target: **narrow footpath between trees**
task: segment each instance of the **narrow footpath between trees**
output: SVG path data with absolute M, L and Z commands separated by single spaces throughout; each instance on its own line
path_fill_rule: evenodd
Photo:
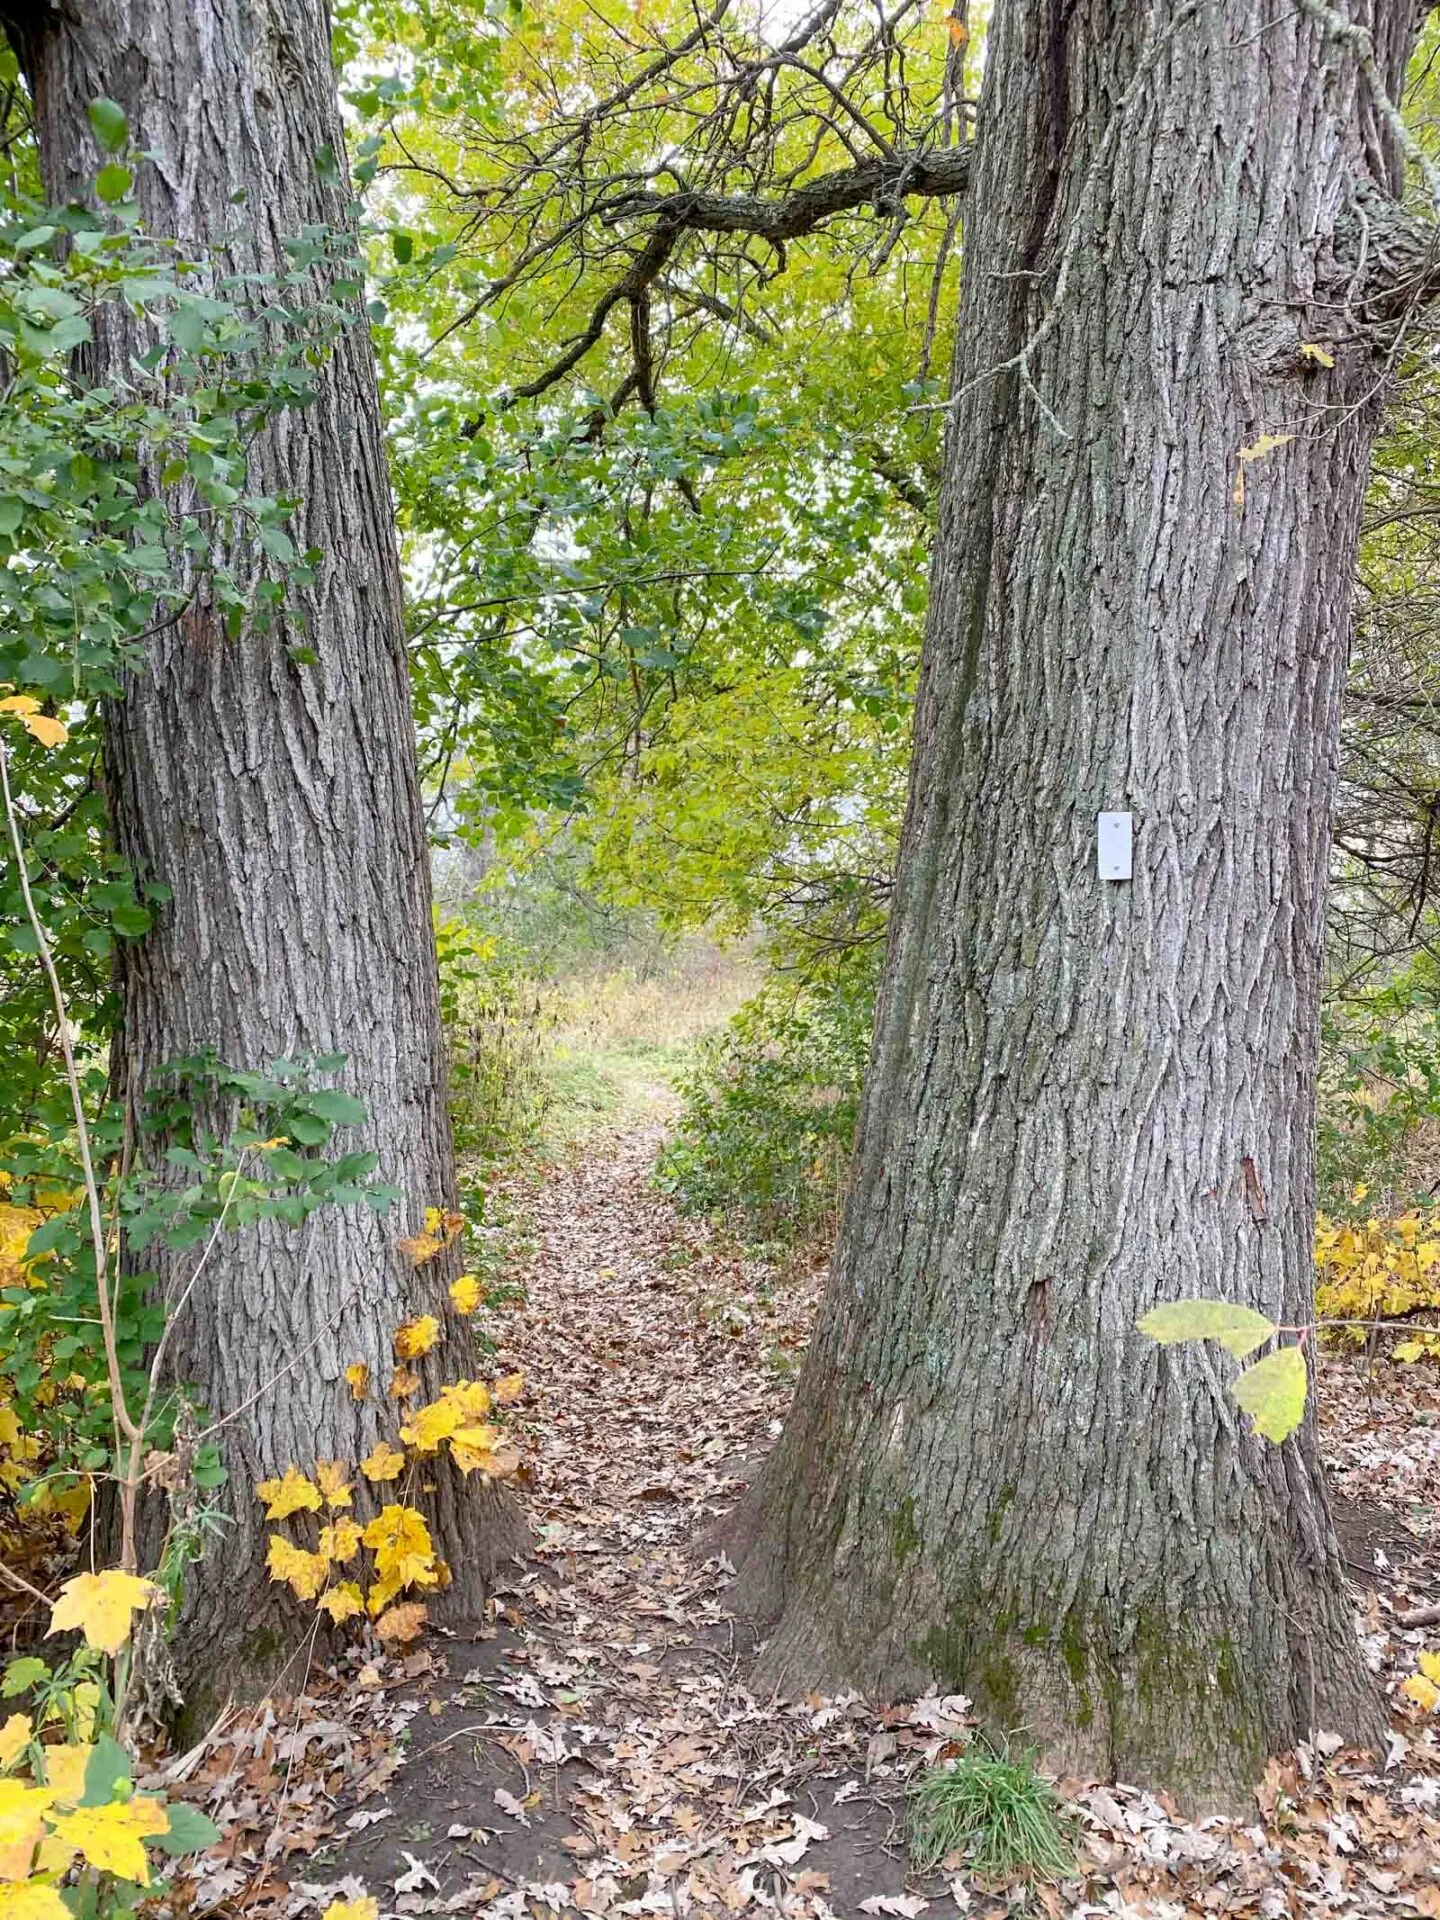
M 497 1318 L 496 1372 L 522 1368 L 528 1385 L 517 1410 L 527 1461 L 521 1489 L 537 1545 L 481 1625 L 359 1651 L 328 1672 L 316 1661 L 301 1699 L 234 1717 L 168 1773 L 230 1829 L 188 1890 L 191 1911 L 260 1916 L 318 1916 L 330 1900 L 373 1897 L 382 1915 L 457 1914 L 511 1920 L 567 1915 L 989 1916 L 1013 1912 L 1177 1920 L 1186 1915 L 1424 1915 L 1440 1920 L 1440 1757 L 1434 1719 L 1398 1697 L 1393 1748 L 1378 1766 L 1326 1748 L 1276 1761 L 1245 1820 L 1185 1823 L 1163 1793 L 1068 1781 L 1083 1874 L 1059 1888 L 986 1887 L 956 1859 L 924 1886 L 907 1880 L 903 1842 L 907 1788 L 924 1767 L 968 1738 L 965 1700 L 952 1696 L 879 1712 L 857 1698 L 772 1701 L 745 1690 L 749 1638 L 725 1611 L 726 1562 L 705 1552 L 710 1525 L 733 1504 L 779 1426 L 822 1273 L 783 1273 L 680 1217 L 649 1183 L 666 1107 L 657 1089 L 654 1111 L 591 1139 L 523 1200 L 528 1230 L 510 1269 L 517 1301 Z M 1382 1368 L 1369 1398 L 1362 1367 L 1336 1362 L 1327 1371 L 1327 1419 L 1345 1542 L 1373 1664 L 1391 1692 L 1440 1631 L 1400 1633 L 1395 1612 L 1440 1595 L 1440 1393 L 1422 1369 Z

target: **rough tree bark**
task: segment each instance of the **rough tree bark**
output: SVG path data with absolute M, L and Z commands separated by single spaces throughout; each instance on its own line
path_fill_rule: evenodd
M 342 1141 L 379 1150 L 379 1178 L 403 1190 L 403 1205 L 382 1220 L 366 1209 L 323 1209 L 300 1232 L 272 1225 L 223 1239 L 179 1326 L 172 1367 L 216 1417 L 238 1413 L 224 1431 L 233 1519 L 192 1581 L 176 1649 L 182 1682 L 197 1696 L 268 1683 L 304 1633 L 293 1605 L 264 1575 L 264 1525 L 251 1489 L 257 1478 L 325 1456 L 356 1463 L 385 1429 L 392 1329 L 416 1307 L 448 1316 L 443 1260 L 412 1272 L 394 1244 L 454 1194 L 436 987 L 428 860 L 409 700 L 398 561 L 369 339 L 362 325 L 346 329 L 309 408 L 283 417 L 255 445 L 250 483 L 257 492 L 300 497 L 295 544 L 323 550 L 317 586 L 304 597 L 308 625 L 230 640 L 202 593 L 175 627 L 160 634 L 108 719 L 107 782 L 118 841 L 140 874 L 173 890 L 150 935 L 124 952 L 118 1078 L 133 1106 L 166 1062 L 211 1047 L 232 1066 L 336 1050 L 349 1056 L 341 1083 L 365 1102 L 370 1121 Z M 137 176 L 145 223 L 233 271 L 284 272 L 284 242 L 312 223 L 343 227 L 349 200 L 325 13 L 319 0 L 64 0 L 60 6 L 6 8 L 33 91 L 45 186 L 52 197 L 86 196 L 98 163 L 86 105 L 103 94 L 124 107 L 134 141 L 154 154 Z M 516 1546 L 518 1522 L 496 1491 L 438 1475 L 435 1541 L 454 1571 L 454 1601 L 474 1604 L 496 1556 Z M 469 1372 L 464 1324 L 450 1316 L 448 1343 L 427 1364 L 426 1385 Z M 96 345 L 96 377 L 123 379 L 134 336 L 112 327 Z M 376 1395 L 356 1404 L 342 1375 L 357 1360 L 370 1364 Z M 296 665 L 288 650 L 301 637 L 319 658 Z
M 1214 1349 L 1157 1350 L 1134 1326 L 1156 1302 L 1199 1294 L 1246 1303 L 1292 1326 L 1312 1313 L 1313 1126 L 1323 899 L 1351 577 L 1380 382 L 1389 239 L 1402 231 L 1388 130 L 1353 58 L 1312 11 L 1221 0 L 1148 11 L 1134 0 L 998 0 L 979 111 L 946 467 L 907 821 L 850 1201 L 818 1330 L 787 1428 L 740 1524 L 742 1595 L 776 1626 L 761 1661 L 767 1678 L 907 1691 L 932 1681 L 972 1694 L 993 1731 L 1028 1729 L 1062 1769 L 1160 1780 L 1199 1801 L 1231 1798 L 1274 1752 L 1319 1726 L 1365 1741 L 1378 1731 L 1327 1508 L 1313 1422 L 1280 1448 L 1255 1439 L 1226 1388 L 1236 1369 Z M 1106 807 L 1134 810 L 1134 881 L 1096 880 L 1095 817 Z M 1376 0 L 1369 17 L 1391 88 L 1404 72 L 1413 9 Z

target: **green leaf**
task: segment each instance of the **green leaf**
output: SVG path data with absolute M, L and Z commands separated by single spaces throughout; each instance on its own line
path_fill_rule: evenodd
M 133 176 L 128 168 L 117 163 L 103 168 L 96 178 L 96 191 L 99 198 L 106 203 L 113 203 L 123 200 L 133 183 Z
M 412 260 L 414 248 L 413 238 L 409 233 L 397 231 L 391 234 L 392 251 L 397 264 L 406 265 Z
M 152 916 L 146 908 L 138 903 L 131 901 L 116 905 L 111 913 L 111 922 L 116 932 L 127 937 L 139 937 L 149 931 L 152 923 Z
M 1216 1300 L 1193 1299 L 1166 1303 L 1152 1310 L 1137 1323 L 1138 1330 L 1163 1345 L 1205 1339 L 1215 1339 L 1237 1358 L 1242 1359 L 1278 1331 L 1276 1324 L 1251 1308 Z
M 86 1766 L 83 1797 L 80 1804 L 85 1807 L 107 1806 L 115 1797 L 114 1788 L 121 1783 L 128 1784 L 131 1778 L 131 1761 L 124 1749 L 109 1734 L 101 1733 Z
M 219 1828 L 198 1809 L 183 1801 L 169 1803 L 167 1809 L 169 1824 L 166 1832 L 154 1837 L 154 1844 L 168 1854 L 179 1855 L 200 1850 L 215 1844 L 221 1837 Z
M 92 128 L 100 145 L 108 152 L 118 151 L 125 143 L 128 132 L 128 123 L 124 110 L 113 100 L 103 96 L 91 102 L 87 110 Z
M 24 517 L 25 509 L 24 502 L 18 498 L 11 496 L 0 500 L 0 534 L 11 534 L 18 528 Z
M 27 1690 L 48 1676 L 49 1668 L 44 1660 L 31 1656 L 14 1660 L 6 1667 L 0 1687 L 0 1696 L 10 1699 Z
M 363 1124 L 367 1116 L 364 1104 L 354 1097 L 335 1089 L 322 1089 L 308 1095 L 307 1104 L 312 1111 L 335 1126 Z
M 1237 1401 L 1253 1417 L 1256 1431 L 1271 1441 L 1281 1442 L 1298 1427 L 1304 1415 L 1307 1387 L 1307 1370 L 1302 1346 L 1295 1344 L 1278 1349 L 1241 1374 L 1233 1387 Z

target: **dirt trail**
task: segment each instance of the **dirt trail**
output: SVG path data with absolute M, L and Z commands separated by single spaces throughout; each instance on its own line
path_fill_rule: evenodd
M 953 1696 L 878 1711 L 859 1699 L 757 1700 L 745 1688 L 749 1644 L 724 1607 L 728 1567 L 702 1550 L 713 1520 L 733 1504 L 780 1424 L 822 1276 L 780 1273 L 678 1215 L 650 1181 L 669 1105 L 660 1089 L 633 1114 L 585 1143 L 521 1202 L 530 1228 L 511 1269 L 517 1303 L 492 1321 L 495 1372 L 523 1369 L 528 1387 L 517 1408 L 526 1462 L 521 1488 L 537 1544 L 481 1623 L 460 1623 L 403 1652 L 356 1651 L 344 1673 L 207 1762 L 213 1808 L 236 1822 L 229 1860 L 196 1889 L 198 1910 L 310 1919 L 333 1898 L 375 1897 L 381 1914 L 477 1914 L 481 1920 L 544 1920 L 553 1915 L 793 1916 L 800 1920 L 1003 1914 L 1020 1910 L 1124 1920 L 1182 1920 L 1185 1915 L 1440 1915 L 1440 1750 L 1417 1715 L 1405 1722 L 1411 1753 L 1382 1778 L 1365 1762 L 1315 1756 L 1272 1766 L 1260 1825 L 1184 1823 L 1166 1797 L 1115 1784 L 1067 1783 L 1086 1874 L 1062 1891 L 984 1888 L 957 1861 L 922 1890 L 906 1883 L 902 1827 L 907 1788 L 918 1770 L 967 1739 L 966 1701 Z M 1349 1369 L 1326 1382 L 1330 1432 L 1348 1495 L 1371 1499 L 1390 1533 L 1407 1533 L 1393 1434 L 1377 1428 Z M 1393 1639 L 1393 1572 L 1360 1594 L 1379 1665 L 1393 1676 L 1413 1656 Z M 1402 1414 L 1401 1433 L 1433 1438 L 1418 1404 Z M 1349 1548 L 1358 1573 L 1374 1558 L 1358 1534 Z M 1414 1447 L 1414 1487 L 1423 1483 L 1430 1455 Z M 1410 1369 L 1409 1391 L 1430 1392 Z

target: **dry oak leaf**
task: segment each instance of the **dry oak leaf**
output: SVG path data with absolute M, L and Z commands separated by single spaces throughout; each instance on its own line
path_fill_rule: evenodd
M 169 1830 L 169 1813 L 159 1800 L 137 1795 L 127 1802 L 82 1809 L 52 1817 L 51 1824 L 59 1841 L 82 1854 L 90 1866 L 145 1885 L 149 1884 L 149 1863 L 144 1841 Z
M 379 1483 L 396 1480 L 403 1471 L 406 1463 L 406 1455 L 382 1439 L 360 1463 L 362 1473 L 372 1482 Z
M 474 1274 L 464 1273 L 452 1282 L 448 1290 L 450 1300 L 456 1311 L 463 1315 L 469 1315 L 477 1310 L 483 1297 L 480 1283 Z
M 494 1383 L 491 1389 L 491 1395 L 496 1404 L 509 1404 L 516 1400 L 524 1390 L 525 1381 L 523 1373 L 517 1371 L 503 1377 Z
M 312 1553 L 297 1547 L 280 1535 L 272 1534 L 269 1538 L 266 1564 L 270 1580 L 287 1584 L 300 1599 L 316 1599 L 324 1588 L 329 1568 L 328 1560 L 320 1553 Z
M 347 1477 L 346 1463 L 336 1460 L 322 1460 L 317 1462 L 315 1470 L 315 1482 L 324 1498 L 325 1504 L 332 1509 L 348 1507 L 352 1505 L 353 1484 Z
M 11 1880 L 23 1878 L 29 1874 L 35 1849 L 45 1834 L 44 1816 L 52 1805 L 55 1797 L 51 1790 L 13 1779 L 0 1780 L 0 1877 Z
M 36 1882 L 14 1881 L 0 1885 L 0 1913 L 8 1920 L 73 1920 L 73 1915 L 53 1887 Z
M 428 1610 L 423 1602 L 411 1602 L 389 1607 L 375 1622 L 375 1631 L 386 1646 L 399 1646 L 407 1644 L 418 1637 L 428 1617 Z
M 47 1634 L 78 1627 L 90 1647 L 114 1656 L 129 1639 L 132 1612 L 148 1607 L 160 1591 L 150 1580 L 115 1569 L 99 1573 L 83 1573 L 66 1582 L 54 1606 Z
M 257 1497 L 264 1503 L 268 1519 L 283 1519 L 298 1511 L 318 1511 L 324 1503 L 324 1497 L 316 1485 L 293 1466 L 288 1466 L 282 1478 L 267 1480 L 257 1484 L 255 1490 Z
M 393 1348 L 397 1360 L 413 1360 L 428 1354 L 436 1344 L 440 1333 L 439 1321 L 433 1316 L 423 1315 L 407 1321 L 397 1328 L 393 1337 Z
M 16 1713 L 9 1716 L 0 1728 L 0 1769 L 8 1770 L 28 1747 L 33 1734 L 33 1724 L 28 1714 Z
M 365 1611 L 364 1600 L 357 1583 L 346 1580 L 320 1594 L 317 1604 L 337 1624 Z

